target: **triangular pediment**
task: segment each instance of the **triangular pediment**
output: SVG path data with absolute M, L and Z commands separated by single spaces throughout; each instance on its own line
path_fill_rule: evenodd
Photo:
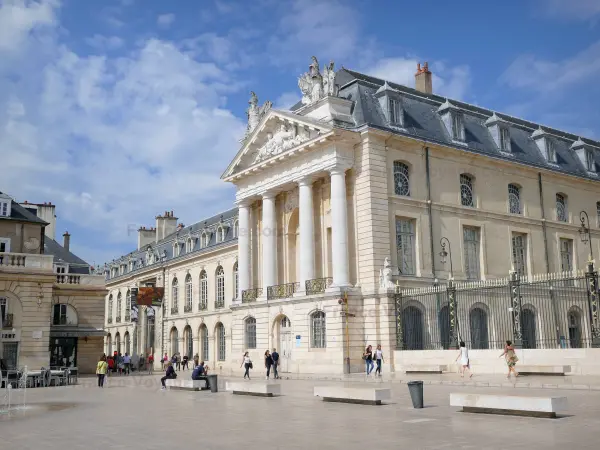
M 251 134 L 242 142 L 242 146 L 222 176 L 224 179 L 257 165 L 275 156 L 310 142 L 332 131 L 334 127 L 312 118 L 297 115 L 291 112 L 271 109 L 264 116 Z

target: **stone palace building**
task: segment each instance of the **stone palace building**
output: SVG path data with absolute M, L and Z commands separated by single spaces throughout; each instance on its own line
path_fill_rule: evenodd
M 221 177 L 237 187 L 235 208 L 189 226 L 179 225 L 173 211 L 156 217 L 156 227 L 139 229 L 138 249 L 113 261 L 107 267 L 106 351 L 164 354 L 198 354 L 219 374 L 238 370 L 242 354 L 248 350 L 255 361 L 261 361 L 265 349 L 277 348 L 282 358 L 280 371 L 295 373 L 337 373 L 363 370 L 361 355 L 366 344 L 382 344 L 386 359 L 385 370 L 394 369 L 397 342 L 395 292 L 399 289 L 426 287 L 451 278 L 457 282 L 482 282 L 506 277 L 513 271 L 523 278 L 555 272 L 572 273 L 586 269 L 590 251 L 598 254 L 600 225 L 600 143 L 494 111 L 439 96 L 432 92 L 432 75 L 426 64 L 417 68 L 414 89 L 345 69 L 334 71 L 333 62 L 322 69 L 314 56 L 308 71 L 298 79 L 303 99 L 288 111 L 272 109 L 270 101 L 261 106 L 253 92 L 248 107 L 248 127 L 239 150 Z M 163 306 L 132 311 L 128 291 L 140 286 L 163 286 L 165 290 Z M 580 211 L 587 213 L 587 243 L 580 242 Z M 431 324 L 419 322 L 420 332 Z

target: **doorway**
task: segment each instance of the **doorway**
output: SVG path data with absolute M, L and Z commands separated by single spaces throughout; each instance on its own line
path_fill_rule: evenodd
M 283 373 L 290 372 L 290 362 L 292 354 L 292 337 L 291 322 L 287 316 L 282 316 L 279 320 L 278 326 L 279 328 L 279 345 L 278 349 L 280 356 L 279 368 L 278 370 Z
M 17 369 L 18 357 L 18 342 L 3 342 L 2 345 L 3 349 L 3 353 L 2 358 L 6 366 L 9 370 L 13 370 Z
M 63 367 L 77 367 L 77 348 L 78 338 L 51 338 L 50 351 L 51 353 L 50 358 L 50 366 Z

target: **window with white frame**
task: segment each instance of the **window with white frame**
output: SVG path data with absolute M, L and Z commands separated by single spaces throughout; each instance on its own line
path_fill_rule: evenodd
M 208 361 L 209 359 L 209 340 L 208 329 L 205 325 L 201 325 L 200 337 L 201 341 L 201 354 L 200 356 L 202 361 Z
M 464 227 L 463 230 L 464 254 L 465 258 L 465 275 L 468 280 L 479 280 L 481 276 L 480 265 L 480 232 L 479 228 L 473 227 Z
M 0 253 L 2 253 L 6 252 L 6 253 L 10 252 L 10 246 L 11 242 L 10 238 L 0 238 Z
M 396 233 L 397 259 L 399 271 L 401 275 L 415 275 L 416 271 L 415 257 L 416 253 L 415 244 L 415 225 L 413 219 L 396 218 Z
M 554 141 L 550 140 L 551 139 L 546 139 L 546 146 L 547 158 L 548 162 L 550 162 L 555 163 L 557 159 L 556 158 L 556 151 Z
M 513 233 L 512 238 L 512 248 L 513 270 L 520 275 L 526 275 L 527 271 L 527 235 L 519 233 Z
M 179 256 L 179 246 L 177 242 L 176 242 L 174 243 L 173 244 L 173 256 L 174 258 Z
M 207 247 L 209 242 L 209 238 L 207 234 L 208 233 L 202 233 L 201 238 L 201 248 L 203 248 Z
M 520 187 L 514 184 L 509 184 L 508 187 L 509 212 L 513 214 L 522 214 L 521 201 L 521 191 Z
M 218 346 L 218 352 L 217 359 L 220 361 L 225 361 L 226 357 L 226 343 L 225 328 L 222 323 L 218 323 L 216 327 L 216 331 Z
M 245 321 L 245 341 L 247 349 L 256 349 L 256 319 L 253 317 L 248 317 Z
M 108 317 L 107 317 L 109 322 L 112 322 L 113 308 L 113 295 L 111 294 L 109 295 L 108 306 Z
M 239 222 L 236 220 L 234 224 L 233 231 L 233 236 L 234 238 L 238 238 L 239 236 Z
M 216 232 L 216 243 L 218 243 L 222 242 L 222 229 L 223 228 L 219 227 Z
M 178 281 L 176 277 L 175 277 L 172 282 L 172 286 L 171 305 L 171 314 L 175 314 L 178 313 Z
M 126 296 L 126 300 L 125 319 L 127 321 L 129 321 L 131 317 L 131 299 L 130 290 L 128 290 Z
M 556 220 L 562 222 L 568 222 L 567 197 L 563 194 L 558 193 L 556 196 Z
M 561 270 L 564 272 L 571 272 L 573 269 L 573 240 L 571 239 L 561 238 L 559 242 L 560 248 L 560 256 Z
M 193 240 L 190 238 L 188 238 L 186 242 L 186 253 L 188 253 L 192 252 L 193 248 Z
M 233 268 L 234 280 L 234 297 L 237 298 L 239 297 L 239 275 L 238 268 L 238 264 L 237 260 L 234 264 Z
M 595 162 L 593 151 L 591 149 L 587 149 L 585 152 L 586 162 L 586 169 L 589 171 L 594 172 L 596 171 L 596 167 Z
M 475 205 L 474 199 L 473 178 L 469 175 L 465 174 L 461 174 L 460 177 L 461 201 L 462 206 L 474 207 Z
M 311 348 L 326 348 L 326 314 L 322 311 L 315 311 L 311 316 Z
M 500 150 L 506 152 L 510 152 L 511 150 L 511 145 L 510 132 L 508 128 L 503 126 L 502 125 L 499 129 L 500 133 Z
M 8 206 L 8 202 L 4 201 L 0 201 L 0 216 L 7 217 L 8 215 L 9 210 Z
M 394 191 L 396 195 L 406 196 L 410 196 L 410 174 L 409 167 L 405 164 L 399 161 L 394 161 Z
M 464 118 L 462 114 L 455 111 L 451 113 L 452 119 L 452 134 L 453 139 L 463 141 L 465 140 Z
M 121 322 L 122 304 L 122 296 L 120 292 L 119 292 L 117 296 L 117 302 L 116 321 L 117 323 Z
M 202 270 L 200 274 L 200 298 L 199 309 L 204 311 L 207 307 L 208 297 L 208 279 L 206 271 Z
M 216 271 L 216 307 L 219 308 L 224 307 L 225 297 L 225 283 L 224 270 L 222 266 L 219 266 Z
M 193 308 L 193 289 L 192 278 L 190 274 L 186 274 L 185 285 L 185 307 L 184 312 L 191 312 Z
M 397 125 L 402 125 L 402 119 L 401 114 L 402 114 L 400 101 L 398 99 L 390 98 L 388 103 L 389 111 L 389 118 L 390 124 Z

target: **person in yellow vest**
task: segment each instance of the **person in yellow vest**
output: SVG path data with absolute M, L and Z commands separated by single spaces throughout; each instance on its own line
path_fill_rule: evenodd
M 103 388 L 104 382 L 105 377 L 108 369 L 108 365 L 106 361 L 106 357 L 103 355 L 98 362 L 97 365 L 96 373 L 98 377 L 98 387 Z

